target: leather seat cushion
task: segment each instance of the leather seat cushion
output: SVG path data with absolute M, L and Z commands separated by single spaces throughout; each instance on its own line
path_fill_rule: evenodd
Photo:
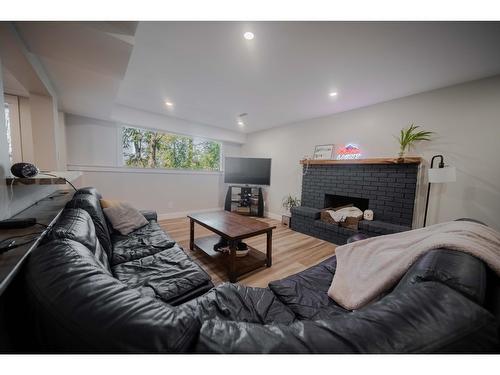
M 149 256 L 116 265 L 112 267 L 112 271 L 116 278 L 131 287 L 139 290 L 145 295 L 154 295 L 159 298 L 168 303 L 173 304 L 183 295 L 210 283 L 210 276 L 196 264 L 179 246 L 176 245 L 168 249 Z
M 200 319 L 200 323 L 210 319 L 218 319 L 265 324 L 276 323 L 288 324 L 296 320 L 294 313 L 286 306 L 267 288 L 261 288 L 249 287 L 238 284 L 225 283 L 213 289 L 204 295 L 188 302 L 178 308 L 189 310 Z
M 110 263 L 114 266 L 118 264 L 143 258 L 173 247 L 176 243 L 163 230 L 156 221 L 151 221 L 146 225 L 134 231 L 128 235 L 122 235 L 116 232 L 112 235 L 111 239 L 113 248 L 113 252 Z
M 80 243 L 90 250 L 94 255 L 98 263 L 111 275 L 111 270 L 107 256 L 98 239 L 96 236 L 94 224 L 89 214 L 84 209 L 64 209 L 61 213 L 57 221 L 50 229 L 43 238 L 42 243 L 46 243 L 58 239 L 69 239 Z
M 336 257 L 334 256 L 302 272 L 301 272 L 280 280 L 269 283 L 269 287 L 279 299 L 295 313 L 298 319 L 306 319 L 310 320 L 327 319 L 336 315 L 344 313 L 348 311 L 340 306 L 328 297 L 327 293 L 333 279 L 336 267 Z

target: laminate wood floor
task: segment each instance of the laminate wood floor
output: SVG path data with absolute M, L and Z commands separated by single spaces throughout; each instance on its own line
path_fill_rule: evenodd
M 328 242 L 300 233 L 293 231 L 276 220 L 265 218 L 259 220 L 278 226 L 273 232 L 273 267 L 259 269 L 240 278 L 238 282 L 249 286 L 266 287 L 270 281 L 277 280 L 306 269 L 335 254 L 335 245 Z M 228 280 L 225 267 L 203 253 L 189 250 L 189 220 L 186 218 L 159 220 L 160 225 L 168 232 L 170 236 L 182 246 L 191 257 L 197 261 L 212 278 L 213 283 L 217 285 Z M 266 245 L 266 236 L 262 235 L 244 240 L 247 244 L 265 253 Z M 195 238 L 214 234 L 208 230 L 195 224 Z

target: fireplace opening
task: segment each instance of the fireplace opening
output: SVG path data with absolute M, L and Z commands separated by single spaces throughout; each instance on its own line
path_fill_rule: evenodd
M 369 200 L 362 198 L 345 196 L 329 194 L 325 194 L 324 208 L 336 208 L 350 205 L 354 206 L 358 208 L 362 211 L 368 209 Z

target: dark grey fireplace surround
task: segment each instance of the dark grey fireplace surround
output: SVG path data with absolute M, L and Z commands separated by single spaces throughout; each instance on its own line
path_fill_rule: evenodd
M 291 229 L 337 244 L 344 244 L 347 238 L 356 233 L 362 233 L 372 236 L 394 233 L 409 230 L 412 224 L 418 171 L 418 164 L 400 163 L 402 164 L 336 164 L 304 166 L 304 172 L 302 186 L 301 207 L 292 208 Z M 374 221 L 360 220 L 358 231 L 320 221 L 320 211 L 327 207 L 337 207 L 349 202 L 349 197 L 352 204 L 362 209 L 368 208 L 374 211 Z

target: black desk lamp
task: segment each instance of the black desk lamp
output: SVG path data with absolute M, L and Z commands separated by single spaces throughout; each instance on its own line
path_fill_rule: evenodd
M 425 210 L 424 221 L 423 225 L 425 228 L 426 224 L 430 192 L 432 183 L 441 183 L 452 182 L 456 181 L 456 171 L 455 167 L 445 166 L 444 159 L 442 155 L 434 155 L 431 160 L 430 168 L 428 171 L 428 186 Z M 437 168 L 432 167 L 436 158 L 441 158 Z

